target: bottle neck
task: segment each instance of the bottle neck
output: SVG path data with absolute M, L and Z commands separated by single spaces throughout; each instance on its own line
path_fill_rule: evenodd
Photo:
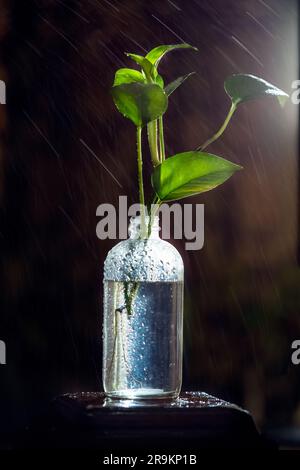
M 156 216 L 152 219 L 151 227 L 149 227 L 149 216 L 146 216 L 145 219 L 147 238 L 152 239 L 159 239 L 159 229 L 160 231 L 159 222 L 159 218 L 160 217 Z M 140 238 L 141 230 L 141 219 L 140 215 L 135 217 L 131 217 L 129 227 L 129 235 L 130 239 L 138 239 Z

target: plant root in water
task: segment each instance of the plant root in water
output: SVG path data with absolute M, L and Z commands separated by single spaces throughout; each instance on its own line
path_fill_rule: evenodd
M 133 381 L 142 386 L 142 383 L 137 379 L 136 379 L 130 371 L 130 369 L 126 355 L 123 339 L 123 321 L 121 316 L 127 315 L 128 320 L 132 316 L 133 312 L 132 308 L 134 299 L 137 293 L 139 285 L 139 282 L 124 282 L 123 285 L 125 301 L 125 305 L 123 305 L 115 309 L 114 316 L 114 340 L 112 356 L 108 370 L 108 377 L 110 378 L 113 370 L 113 366 L 118 359 L 117 356 L 117 344 L 119 339 L 121 344 L 120 344 L 125 367 L 129 377 L 131 377 Z M 119 335 L 121 335 L 120 339 L 119 336 Z

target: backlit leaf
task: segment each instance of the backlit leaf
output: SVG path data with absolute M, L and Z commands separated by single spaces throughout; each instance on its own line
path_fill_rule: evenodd
M 183 44 L 169 45 L 162 45 L 158 46 L 153 49 L 146 55 L 146 59 L 150 62 L 157 67 L 160 61 L 166 53 L 167 53 L 174 50 L 181 49 L 191 49 L 198 50 L 197 48 L 185 43 L 181 43 Z
M 226 79 L 224 86 L 226 92 L 230 97 L 235 105 L 247 101 L 266 96 L 273 96 L 277 98 L 281 106 L 283 106 L 290 95 L 268 82 L 258 77 L 252 75 L 246 74 L 237 74 L 233 75 Z
M 135 54 L 130 53 L 126 53 L 126 55 L 136 62 L 139 66 L 140 65 L 147 79 L 156 79 L 158 73 L 156 67 L 146 58 L 142 56 Z
M 124 68 L 118 69 L 115 75 L 113 86 L 116 86 L 124 84 L 132 83 L 136 82 L 145 83 L 145 79 L 142 73 L 134 69 Z
M 137 126 L 142 126 L 156 119 L 166 111 L 168 103 L 167 96 L 160 86 L 156 84 L 130 83 L 112 87 L 112 93 L 115 104 L 118 109 L 124 116 L 128 118 Z
M 152 177 L 152 184 L 155 191 L 161 201 L 168 201 L 180 199 L 207 191 L 215 188 L 224 182 L 234 173 L 243 167 L 222 158 L 208 153 L 196 151 L 191 151 L 175 155 L 167 159 L 155 168 Z

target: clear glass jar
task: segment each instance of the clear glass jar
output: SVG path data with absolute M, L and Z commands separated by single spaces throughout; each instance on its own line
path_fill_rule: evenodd
M 159 238 L 159 220 L 156 216 L 148 239 L 139 239 L 140 227 L 140 217 L 131 218 L 129 229 L 130 238 L 119 243 L 109 251 L 104 266 L 104 308 L 103 331 L 103 381 L 104 389 L 108 397 L 115 398 L 141 399 L 174 398 L 179 395 L 182 381 L 182 345 L 183 323 L 183 280 L 184 270 L 182 258 L 176 249 L 169 243 Z

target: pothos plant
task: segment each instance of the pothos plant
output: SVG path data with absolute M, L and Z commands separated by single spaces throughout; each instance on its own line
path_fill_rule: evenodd
M 226 79 L 224 84 L 225 90 L 231 101 L 228 113 L 223 123 L 216 133 L 196 149 L 170 156 L 166 154 L 165 147 L 163 117 L 167 110 L 170 95 L 192 75 L 191 73 L 184 75 L 165 85 L 164 80 L 158 70 L 161 61 L 166 54 L 177 49 L 197 49 L 188 44 L 164 45 L 156 47 L 144 56 L 130 53 L 127 54 L 141 69 L 123 68 L 116 71 L 112 90 L 113 100 L 118 110 L 136 126 L 138 177 L 141 223 L 140 238 L 147 238 L 150 234 L 153 217 L 161 204 L 170 201 L 178 200 L 216 188 L 242 167 L 223 158 L 206 152 L 206 148 L 223 134 L 237 108 L 243 103 L 258 98 L 268 96 L 276 97 L 282 107 L 288 97 L 285 92 L 262 79 L 252 75 L 242 74 L 233 75 Z M 151 181 L 153 189 L 153 196 L 148 224 L 146 223 L 143 178 L 142 133 L 147 130 L 149 148 L 153 166 Z M 126 311 L 129 318 L 133 312 L 132 306 L 140 285 L 138 281 L 129 282 L 123 281 L 125 305 L 116 309 L 116 325 L 118 325 L 118 314 Z M 118 327 L 116 327 L 113 353 L 109 373 L 111 372 L 116 352 L 116 346 Z
M 138 177 L 140 210 L 141 214 L 141 226 L 140 237 L 144 238 L 149 235 L 154 214 L 161 204 L 170 201 L 177 200 L 213 189 L 221 184 L 242 167 L 223 158 L 206 152 L 206 148 L 223 134 L 237 108 L 243 103 L 261 97 L 272 96 L 277 98 L 281 107 L 285 104 L 288 94 L 264 80 L 253 75 L 245 74 L 235 74 L 226 79 L 224 85 L 225 90 L 231 101 L 229 112 L 219 130 L 196 149 L 170 156 L 166 156 L 163 119 L 167 110 L 170 95 L 192 75 L 192 72 L 184 75 L 165 85 L 163 77 L 159 73 L 158 69 L 161 61 L 166 54 L 177 49 L 198 49 L 188 44 L 184 43 L 172 45 L 161 45 L 154 48 L 144 56 L 130 53 L 126 53 L 141 69 L 123 68 L 116 71 L 112 90 L 113 100 L 118 110 L 136 126 Z M 149 148 L 153 166 L 153 172 L 151 178 L 154 194 L 151 206 L 155 208 L 150 213 L 148 228 L 146 225 L 144 189 L 143 181 L 142 132 L 147 129 Z

